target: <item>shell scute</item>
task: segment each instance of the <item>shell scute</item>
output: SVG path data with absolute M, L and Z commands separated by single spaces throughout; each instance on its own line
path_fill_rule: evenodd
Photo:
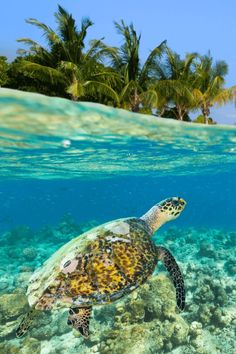
M 83 304 L 100 304 L 112 301 L 131 291 L 145 281 L 155 268 L 156 259 L 153 252 L 150 240 L 150 236 L 143 223 L 137 219 L 133 219 L 118 220 L 100 226 L 74 239 L 57 251 L 36 273 L 32 278 L 28 289 L 29 303 L 33 304 L 52 297 L 56 298 L 56 302 L 62 306 L 66 303 Z

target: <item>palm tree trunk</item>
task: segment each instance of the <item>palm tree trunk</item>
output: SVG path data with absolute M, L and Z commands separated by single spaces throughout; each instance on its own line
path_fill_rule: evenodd
M 159 112 L 158 116 L 162 117 L 166 109 L 166 107 L 165 107 L 163 108 L 162 108 Z
M 177 114 L 177 119 L 183 121 L 184 120 L 184 116 L 185 110 L 181 108 L 183 107 L 180 106 L 175 107 L 177 108 L 177 110 L 178 116 Z
M 209 124 L 209 120 L 210 110 L 208 106 L 202 106 L 202 113 L 204 117 L 204 122 L 205 124 Z
M 132 112 L 137 112 L 135 113 L 139 112 L 139 107 L 140 103 L 139 94 L 138 96 L 137 88 L 135 88 L 133 97 L 132 98 L 131 108 Z
M 77 101 L 78 100 L 78 96 L 77 93 L 73 92 L 72 94 L 71 92 L 71 100 L 73 101 Z M 76 76 L 73 72 L 72 83 L 72 85 L 76 84 L 77 80 Z

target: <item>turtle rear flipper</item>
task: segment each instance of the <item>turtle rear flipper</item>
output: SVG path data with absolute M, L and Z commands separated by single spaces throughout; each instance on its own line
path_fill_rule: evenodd
M 82 307 L 70 308 L 69 312 L 68 321 L 68 325 L 72 325 L 73 327 L 74 328 L 82 334 L 84 338 L 88 339 L 90 333 L 89 332 L 89 322 L 91 315 L 92 308 L 91 306 L 89 307 Z
M 16 330 L 16 337 L 20 338 L 21 337 L 27 332 L 30 327 L 37 312 L 37 310 L 35 309 L 31 309 L 23 318 L 20 323 L 20 324 Z
M 158 246 L 157 249 L 158 260 L 162 261 L 164 265 L 169 273 L 175 287 L 176 291 L 176 299 L 177 305 L 180 310 L 184 310 L 185 304 L 185 290 L 183 277 L 180 269 L 178 265 L 170 251 L 163 247 Z

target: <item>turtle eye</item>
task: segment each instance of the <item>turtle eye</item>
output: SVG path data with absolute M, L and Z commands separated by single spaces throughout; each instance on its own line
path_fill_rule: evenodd
M 179 204 L 180 203 L 176 200 L 173 200 L 172 203 L 173 206 L 177 207 Z

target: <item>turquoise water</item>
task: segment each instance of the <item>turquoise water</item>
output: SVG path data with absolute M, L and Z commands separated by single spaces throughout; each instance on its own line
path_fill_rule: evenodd
M 1 247 L 0 286 L 0 353 L 112 353 L 116 354 L 177 353 L 235 353 L 236 295 L 235 271 L 236 217 L 236 128 L 227 126 L 204 126 L 145 116 L 90 103 L 77 103 L 62 99 L 4 89 L 0 89 L 0 243 Z M 91 337 L 87 342 L 66 324 L 67 314 L 65 309 L 42 313 L 28 334 L 20 339 L 15 338 L 15 329 L 23 313 L 28 309 L 26 294 L 27 283 L 32 272 L 63 244 L 84 231 L 109 220 L 131 216 L 140 216 L 163 198 L 179 195 L 187 201 L 186 209 L 178 219 L 162 227 L 155 236 L 155 242 L 166 247 L 172 252 L 182 269 L 186 284 L 187 304 L 184 313 L 178 313 L 174 301 L 174 291 L 167 274 L 161 265 L 147 284 L 122 300 L 110 305 L 96 308 L 91 323 Z

